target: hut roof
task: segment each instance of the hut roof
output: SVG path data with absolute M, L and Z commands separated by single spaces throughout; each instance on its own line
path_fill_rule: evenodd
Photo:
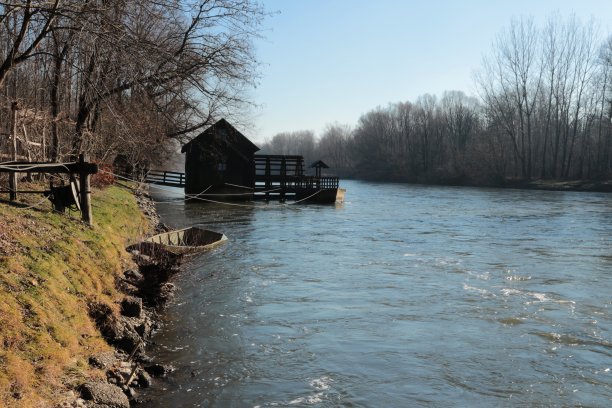
M 319 160 L 313 163 L 308 167 L 312 168 L 329 168 L 329 166 L 321 160 Z
M 213 142 L 218 142 L 226 145 L 244 157 L 248 157 L 260 149 L 228 122 L 224 119 L 220 119 L 199 135 L 183 146 L 181 150 L 182 153 L 195 146 L 203 148 Z

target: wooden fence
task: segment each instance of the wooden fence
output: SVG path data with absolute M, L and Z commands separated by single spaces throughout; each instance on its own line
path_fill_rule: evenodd
M 145 181 L 152 184 L 162 185 L 174 187 L 185 187 L 185 174 L 181 172 L 167 171 L 155 170 L 151 170 L 147 173 Z

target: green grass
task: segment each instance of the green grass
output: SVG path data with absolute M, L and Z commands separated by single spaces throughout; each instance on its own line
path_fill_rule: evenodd
M 136 241 L 148 232 L 148 223 L 138 208 L 135 198 L 129 190 L 115 186 L 100 190 L 94 190 L 92 200 L 94 227 L 89 227 L 76 218 L 51 212 L 49 203 L 44 204 L 45 209 L 22 209 L 0 201 L 0 407 L 27 407 L 52 406 L 60 401 L 69 389 L 88 379 L 102 376 L 103 372 L 88 368 L 88 357 L 97 352 L 109 349 L 89 317 L 87 306 L 90 301 L 103 302 L 116 308 L 121 297 L 115 287 L 116 278 L 132 263 L 124 249 L 128 244 Z M 41 198 L 28 198 L 33 203 Z

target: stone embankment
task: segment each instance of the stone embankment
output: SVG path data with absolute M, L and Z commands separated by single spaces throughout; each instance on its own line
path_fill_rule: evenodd
M 171 298 L 174 286 L 169 280 L 179 269 L 181 258 L 171 254 L 150 256 L 146 254 L 146 248 L 134 245 L 127 249 L 131 254 L 138 268 L 126 270 L 116 283 L 117 289 L 125 294 L 118 312 L 104 303 L 89 303 L 89 315 L 94 321 L 104 339 L 115 348 L 115 352 L 105 352 L 90 356 L 89 363 L 92 367 L 105 370 L 107 381 L 88 382 L 81 384 L 76 390 L 75 399 L 65 403 L 61 407 L 127 408 L 138 404 L 139 390 L 152 386 L 154 377 L 163 377 L 172 371 L 172 367 L 159 365 L 146 355 L 146 346 L 152 334 L 158 326 L 158 317 L 166 302 Z M 155 233 L 167 231 L 167 227 L 160 223 L 153 203 L 147 194 L 138 192 L 136 196 L 141 210 L 155 225 Z

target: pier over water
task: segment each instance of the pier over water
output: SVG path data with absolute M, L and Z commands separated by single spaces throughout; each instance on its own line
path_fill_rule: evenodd
M 182 147 L 181 151 L 186 154 L 184 173 L 171 171 L 153 170 L 148 172 L 146 181 L 153 184 L 184 188 L 187 196 L 216 201 L 246 201 L 256 199 L 303 202 L 330 203 L 343 200 L 343 190 L 339 188 L 339 177 L 323 175 L 323 170 L 330 167 L 320 159 L 309 166 L 311 174 L 307 174 L 303 156 L 299 155 L 255 155 L 259 148 L 226 121 L 221 119 L 201 134 Z

